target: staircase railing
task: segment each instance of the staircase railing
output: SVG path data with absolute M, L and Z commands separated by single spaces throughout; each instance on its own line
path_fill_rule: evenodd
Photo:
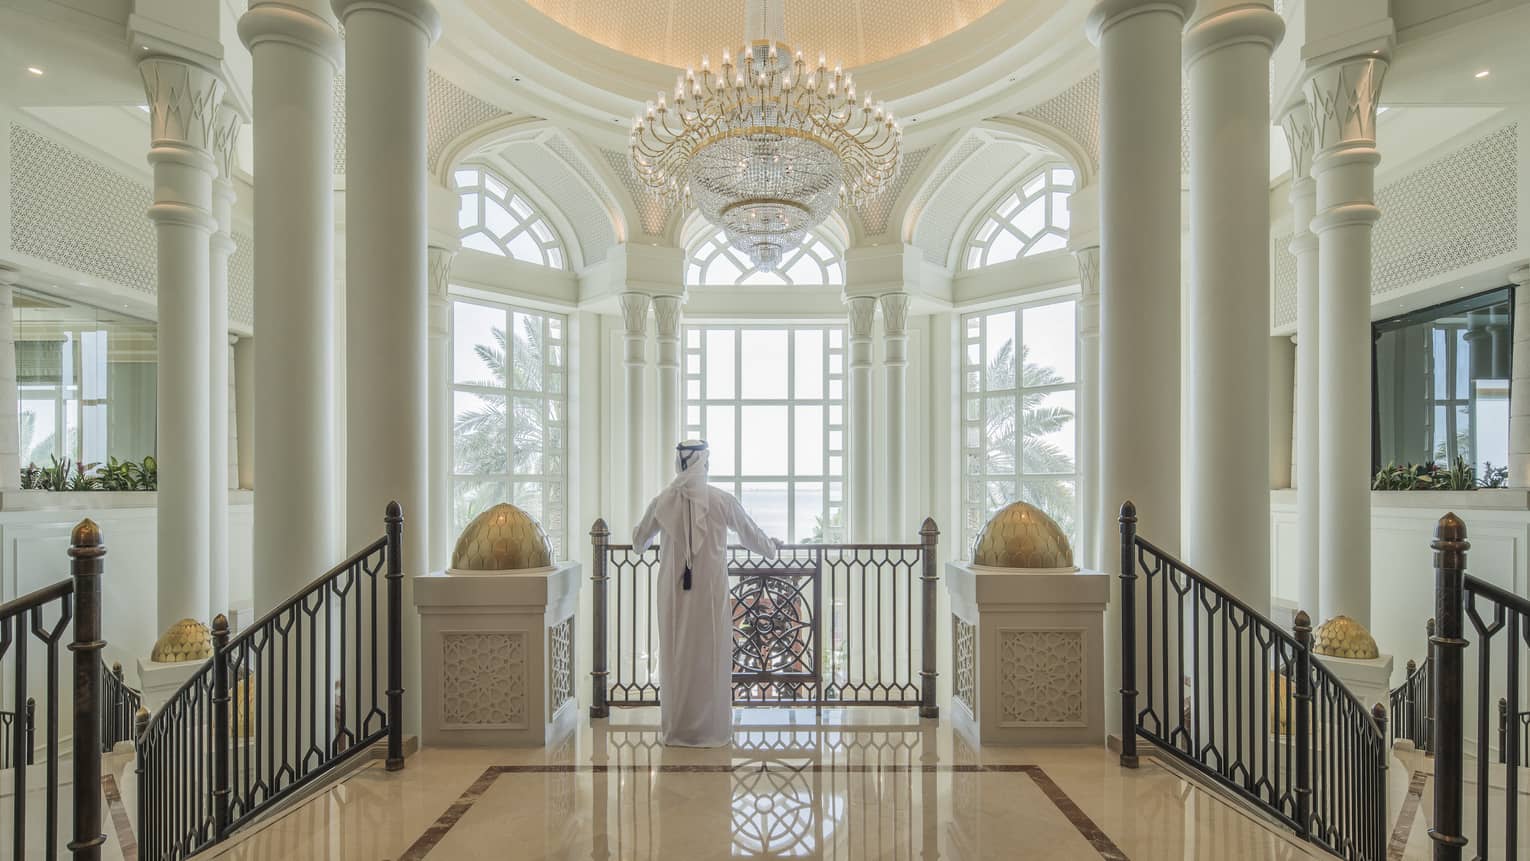
M 1121 764 L 1137 767 L 1138 737 L 1247 800 L 1303 837 L 1340 856 L 1358 861 L 1385 861 L 1387 846 L 1386 772 L 1389 753 L 1383 707 L 1370 711 L 1313 655 L 1310 619 L 1300 611 L 1290 634 L 1189 567 L 1136 534 L 1136 509 L 1129 501 L 1121 508 Z
M 126 684 L 121 664 L 115 661 L 109 671 L 105 671 L 104 664 L 102 675 L 101 745 L 103 753 L 110 753 L 118 742 L 134 740 L 135 719 L 138 709 L 142 706 L 141 693 Z
M 1411 659 L 1407 661 L 1404 682 L 1396 688 L 1391 690 L 1389 696 L 1391 740 L 1405 739 L 1411 742 L 1417 751 L 1432 752 L 1433 725 L 1431 692 L 1432 688 L 1433 668 L 1432 656 L 1428 654 L 1420 665 Z M 1432 639 L 1435 633 L 1435 621 L 1432 617 L 1426 624 L 1426 637 Z
M 23 707 L 16 711 L 8 711 L 0 710 L 0 770 L 11 768 L 18 744 L 17 734 L 21 736 L 20 745 L 25 751 L 25 761 L 27 765 L 35 765 L 35 698 L 29 697 Z
M 402 769 L 401 559 L 402 513 L 396 502 L 388 504 L 384 534 L 230 639 L 226 617 L 214 619 L 214 655 L 140 729 L 137 747 L 139 858 L 166 861 L 184 858 L 225 839 L 233 831 L 354 756 L 385 740 L 388 770 Z
M 11 780 L 9 852 L 0 852 L 5 858 L 24 859 L 38 854 L 28 855 L 29 835 L 28 802 L 37 796 L 31 785 L 38 733 L 42 736 L 42 857 L 53 859 L 60 856 L 62 794 L 60 790 L 62 762 L 61 715 L 64 710 L 62 660 L 66 651 L 71 654 L 72 751 L 72 829 L 66 848 L 76 861 L 98 861 L 105 838 L 102 832 L 100 712 L 101 696 L 101 575 L 106 551 L 99 528 L 87 518 L 71 531 L 71 577 L 0 605 L 0 674 L 10 685 L 12 702 L 25 705 L 11 714 L 5 763 Z M 43 698 L 38 700 L 32 693 L 33 648 L 41 648 Z

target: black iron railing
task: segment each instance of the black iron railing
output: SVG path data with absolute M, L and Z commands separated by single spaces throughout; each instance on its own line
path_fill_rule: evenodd
M 125 681 L 121 664 L 115 661 L 109 671 L 103 667 L 102 678 L 101 743 L 103 753 L 110 753 L 118 742 L 134 740 L 135 717 L 142 704 L 140 692 L 128 686 Z
M 1310 619 L 1300 611 L 1291 635 L 1198 573 L 1136 534 L 1136 508 L 1128 501 L 1121 510 L 1122 766 L 1137 766 L 1137 737 L 1226 787 L 1308 839 L 1347 859 L 1384 861 L 1387 847 L 1386 771 L 1389 752 L 1383 707 L 1368 711 L 1313 654 Z
M 729 549 L 734 645 L 734 700 L 737 705 L 779 705 L 813 707 L 848 705 L 918 706 L 921 716 L 937 718 L 935 625 L 938 528 L 927 518 L 915 544 L 784 544 L 776 560 L 766 560 L 737 547 Z M 608 717 L 610 706 L 656 705 L 659 700 L 657 607 L 659 548 L 638 552 L 629 545 L 612 545 L 603 519 L 592 527 L 594 556 L 592 717 Z
M 1421 665 L 1410 659 L 1406 664 L 1404 683 L 1390 691 L 1389 700 L 1391 720 L 1390 724 L 1392 741 L 1403 739 L 1410 741 L 1416 750 L 1426 753 L 1432 751 L 1432 735 L 1433 729 L 1431 693 L 1433 666 L 1431 657 L 1427 655 Z M 1435 631 L 1435 621 L 1431 617 L 1426 624 L 1426 637 L 1433 638 Z
M 98 527 L 87 518 L 73 529 L 69 553 L 72 577 L 0 605 L 0 675 L 8 684 L 10 701 L 21 704 L 6 723 L 4 765 L 12 783 L 9 801 L 9 845 L 0 858 L 59 857 L 62 839 L 74 860 L 97 861 L 105 838 L 101 828 L 101 754 L 99 708 L 101 701 L 101 561 L 106 552 Z M 61 816 L 65 800 L 61 791 L 64 756 L 61 745 L 63 716 L 71 709 L 71 790 L 72 824 L 68 834 L 62 833 Z M 28 803 L 40 797 L 44 809 L 40 827 L 28 817 Z M 68 652 L 72 685 L 60 666 Z M 40 668 L 42 678 L 33 680 L 32 673 Z M 68 702 L 63 688 L 70 686 Z
M 214 656 L 141 727 L 138 735 L 139 858 L 163 861 L 184 858 L 226 838 L 233 831 L 355 755 L 386 739 L 387 768 L 402 768 L 401 562 L 402 514 L 396 502 L 388 505 L 385 535 L 335 567 L 233 638 L 222 614 L 213 621 Z

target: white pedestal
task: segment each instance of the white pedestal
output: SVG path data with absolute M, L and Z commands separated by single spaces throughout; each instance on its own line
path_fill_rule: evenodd
M 579 563 L 567 562 L 543 571 L 503 573 L 433 573 L 415 578 L 414 601 L 421 618 L 422 744 L 446 746 L 540 746 L 552 743 L 575 726 L 577 711 L 574 673 L 575 615 L 581 583 Z
M 1379 702 L 1389 709 L 1389 685 L 1393 667 L 1393 656 L 1384 654 L 1377 658 L 1365 660 L 1314 655 L 1314 659 L 1330 669 L 1337 678 L 1369 709 Z
M 946 582 L 952 610 L 953 697 L 950 710 L 956 727 L 980 744 L 1102 744 L 1106 734 L 1104 704 L 1104 613 L 1109 597 L 1109 576 L 1094 571 L 1044 572 L 979 568 L 963 562 L 946 564 Z
M 169 663 L 156 662 L 145 658 L 139 658 L 137 664 L 142 689 L 141 692 L 142 704 L 151 714 L 156 714 L 160 709 L 181 686 L 204 665 L 205 661 L 198 660 Z

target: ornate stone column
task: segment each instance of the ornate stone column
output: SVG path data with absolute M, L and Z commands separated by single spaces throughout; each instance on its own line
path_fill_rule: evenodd
M 1381 55 L 1369 55 L 1342 60 L 1317 70 L 1304 86 L 1312 113 L 1316 154 L 1311 169 L 1316 182 L 1316 211 L 1311 225 L 1318 242 L 1320 332 L 1318 340 L 1319 382 L 1317 402 L 1321 469 L 1319 555 L 1322 616 L 1348 615 L 1368 629 L 1371 625 L 1370 472 L 1372 453 L 1371 418 L 1372 404 L 1370 298 L 1372 229 L 1380 214 L 1374 202 L 1375 169 L 1380 157 L 1375 144 L 1376 107 L 1388 61 Z
M 20 478 L 19 423 L 19 403 L 15 349 L 14 308 L 14 286 L 18 281 L 20 273 L 8 267 L 0 266 L 0 491 L 19 489 Z
M 302 3 L 256 0 L 239 22 L 239 34 L 252 53 L 254 80 L 254 166 L 261 188 L 254 201 L 255 331 L 262 333 L 258 351 L 251 340 L 238 346 L 238 375 L 254 392 L 246 420 L 244 468 L 255 488 L 253 584 L 255 612 L 270 610 L 339 560 L 336 524 L 334 354 L 332 83 L 340 55 L 340 39 L 319 0 Z
M 1190 117 L 1190 282 L 1186 364 L 1195 370 L 1186 376 L 1186 481 L 1184 491 L 1183 550 L 1186 560 L 1262 614 L 1268 614 L 1270 599 L 1270 529 L 1269 464 L 1249 454 L 1269 450 L 1269 215 L 1268 196 L 1270 55 L 1285 31 L 1282 19 L 1268 5 L 1254 3 L 1214 9 L 1193 22 L 1184 35 L 1184 60 L 1189 79 Z
M 1509 445 L 1509 485 L 1516 487 L 1530 487 L 1530 266 L 1521 266 L 1510 273 L 1510 280 L 1516 285 L 1513 324 L 1512 364 Z
M 620 293 L 619 299 L 625 327 L 624 344 L 624 364 L 626 376 L 627 420 L 626 424 L 628 503 L 629 528 L 635 527 L 647 504 L 643 465 L 647 449 L 644 440 L 644 405 L 646 401 L 647 323 L 651 298 L 646 294 L 635 292 Z
M 148 159 L 154 174 L 154 201 L 148 213 L 157 237 L 158 371 L 157 459 L 159 463 L 157 535 L 158 584 L 157 627 L 163 631 L 182 618 L 204 619 L 209 608 L 210 520 L 209 449 L 210 239 L 217 226 L 212 212 L 216 118 L 226 89 L 214 72 L 173 57 L 153 55 L 141 59 L 139 66 L 150 111 L 151 143 Z
M 681 417 L 683 408 L 681 373 L 681 337 L 683 296 L 678 295 L 653 296 L 652 304 L 657 330 L 658 406 L 658 458 L 655 462 L 661 467 L 673 459 L 675 446 L 681 441 Z
M 456 532 L 452 523 L 453 502 L 451 484 L 453 468 L 453 409 L 451 391 L 450 303 L 448 293 L 451 266 L 456 253 L 454 249 L 431 245 L 428 249 L 428 340 L 429 370 L 427 384 L 429 395 L 428 423 L 429 451 L 429 487 L 430 545 L 427 565 L 430 571 L 444 570 L 449 564 Z
M 907 512 L 908 493 L 906 476 L 908 471 L 906 382 L 907 368 L 907 319 L 911 297 L 906 293 L 890 293 L 878 297 L 883 316 L 885 347 L 885 452 L 887 513 L 886 517 L 887 541 L 911 541 L 918 524 L 909 520 Z
M 870 296 L 858 296 L 846 299 L 850 329 L 848 343 L 848 396 L 845 439 L 848 472 L 846 508 L 848 512 L 845 541 L 853 542 L 872 541 L 873 486 L 872 481 L 871 382 L 872 352 L 871 338 L 877 299 Z
M 1304 99 L 1287 109 L 1282 121 L 1292 167 L 1290 196 L 1293 233 L 1289 249 L 1296 259 L 1296 293 L 1297 315 L 1293 445 L 1295 453 L 1292 481 L 1297 497 L 1297 556 L 1299 605 L 1315 619 L 1324 620 L 1320 591 L 1319 531 L 1321 522 L 1320 489 L 1323 475 L 1319 460 L 1321 445 L 1318 421 L 1319 365 L 1318 352 L 1321 324 L 1319 311 L 1317 238 L 1310 230 L 1316 204 L 1316 184 L 1311 176 L 1314 142 L 1312 114 Z
M 1079 270 L 1081 294 L 1078 306 L 1079 353 L 1077 382 L 1079 395 L 1075 410 L 1078 444 L 1075 468 L 1079 477 L 1078 490 L 1080 525 L 1078 563 L 1084 568 L 1097 569 L 1103 556 L 1102 542 L 1105 531 L 1101 526 L 1112 521 L 1113 515 L 1101 506 L 1099 462 L 1100 430 L 1099 422 L 1100 400 L 1099 357 L 1100 344 L 1099 245 L 1077 248 L 1075 255 Z
M 218 171 L 212 190 L 212 212 L 217 227 L 210 240 L 210 260 L 208 318 L 209 459 L 207 476 L 209 497 L 209 570 L 210 588 L 209 619 L 221 613 L 230 614 L 228 524 L 230 445 L 230 347 L 228 327 L 228 265 L 236 246 L 232 237 L 232 207 L 236 198 L 233 173 L 237 163 L 237 141 L 243 119 L 234 107 L 225 102 L 217 108 L 214 132 L 214 153 Z

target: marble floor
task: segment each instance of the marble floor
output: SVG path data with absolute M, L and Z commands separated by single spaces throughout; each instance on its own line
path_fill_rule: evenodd
M 765 858 L 876 859 L 1298 859 L 1331 857 L 1150 757 L 1128 771 L 1104 748 L 978 748 L 943 721 L 919 721 L 912 711 L 871 709 L 838 711 L 737 710 L 734 747 L 723 750 L 670 749 L 658 744 L 656 709 L 616 710 L 610 720 L 585 724 L 554 747 L 529 749 L 424 749 L 409 757 L 405 770 L 390 773 L 371 761 L 278 815 L 256 823 L 202 858 L 278 861 L 305 859 L 473 861 L 477 859 L 660 859 Z M 1401 751 L 1391 770 L 1392 859 L 1428 859 L 1432 761 Z M 136 861 L 134 779 L 131 756 L 109 756 L 103 784 L 107 815 L 104 859 Z

